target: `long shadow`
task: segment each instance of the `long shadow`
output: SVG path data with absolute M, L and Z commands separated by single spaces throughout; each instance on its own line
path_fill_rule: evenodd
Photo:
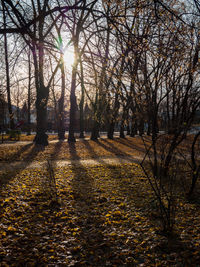
M 18 199 L 15 205 L 15 209 L 12 211 L 14 218 L 19 218 L 22 213 L 20 210 L 21 201 L 27 209 L 25 213 L 25 219 L 19 221 L 17 225 L 25 233 L 18 238 L 14 238 L 10 244 L 10 248 L 13 256 L 4 260 L 10 265 L 17 262 L 17 266 L 40 266 L 46 266 L 46 261 L 41 257 L 41 253 L 46 252 L 46 247 L 57 242 L 57 238 L 55 235 L 63 230 L 55 225 L 59 219 L 55 216 L 58 212 L 59 207 L 47 204 L 48 202 L 52 203 L 48 188 L 49 178 L 47 173 L 42 171 L 38 174 L 41 178 L 39 185 L 39 190 L 28 193 L 28 199 L 26 195 L 20 195 L 20 199 Z M 6 178 L 0 185 L 0 196 L 6 185 L 10 182 L 33 161 L 38 154 L 46 148 L 42 146 L 34 145 L 27 155 L 23 158 L 23 167 L 7 174 Z M 54 151 L 51 156 L 51 159 L 56 159 L 63 142 L 59 142 L 55 147 Z M 30 179 L 34 179 L 34 174 L 38 184 L 37 173 L 33 172 L 33 178 L 31 175 Z M 2 214 L 5 213 L 5 208 L 8 206 L 4 206 L 1 210 Z M 5 193 L 1 198 L 2 204 L 5 197 Z M 23 147 L 18 154 L 26 150 Z M 46 245 L 41 248 L 41 242 Z M 1 176 L 5 178 L 5 173 Z M 31 205 L 29 208 L 29 200 Z M 48 243 L 50 239 L 51 243 Z M 26 148 L 30 146 L 29 144 Z
M 128 158 L 132 159 L 133 157 L 127 153 L 119 149 L 114 145 L 108 142 L 107 139 L 103 139 L 102 141 L 98 140 L 97 139 L 96 143 L 101 146 L 108 151 L 115 154 L 115 156 L 125 157 Z M 103 142 L 107 142 L 107 145 L 103 144 Z
M 31 183 L 30 188 L 30 192 L 27 188 L 25 194 L 20 193 L 20 198 L 17 199 L 17 203 L 14 208 L 11 212 L 11 214 L 17 223 L 17 228 L 21 230 L 16 231 L 18 235 L 17 239 L 14 232 L 10 234 L 14 234 L 14 238 L 10 239 L 9 248 L 12 253 L 12 257 L 2 259 L 10 266 L 17 264 L 16 266 L 46 266 L 45 261 L 42 256 L 43 252 L 47 253 L 47 248 L 45 247 L 53 248 L 52 244 L 56 242 L 57 238 L 54 233 L 56 232 L 57 234 L 62 231 L 55 226 L 57 218 L 56 215 L 58 211 L 57 209 L 47 204 L 51 197 L 48 190 L 48 178 L 45 172 L 42 171 L 37 173 L 36 174 L 34 170 L 30 178 L 33 183 L 33 188 Z M 42 148 L 33 148 L 34 153 L 41 151 Z M 36 184 L 37 190 L 34 189 Z M 31 189 L 33 189 L 33 193 L 32 194 Z M 23 187 L 22 190 L 23 193 Z
M 76 144 L 74 143 L 69 143 L 69 149 L 70 157 L 71 161 L 75 159 L 78 160 L 80 160 L 80 156 L 78 156 L 76 149 Z
M 94 150 L 90 144 L 91 140 L 89 143 L 87 140 L 84 140 L 84 144 L 86 148 L 91 154 L 94 159 L 95 157 L 95 160 L 102 164 L 105 164 L 105 162 Z
M 133 263 L 128 264 L 124 263 L 127 257 L 126 255 L 122 255 L 118 258 L 123 248 L 131 251 L 130 260 L 135 258 L 135 253 L 132 257 L 135 246 L 135 239 L 137 244 L 141 240 L 143 240 L 146 233 L 147 225 L 144 229 L 139 225 L 147 223 L 142 216 L 148 217 L 149 210 L 143 200 L 145 198 L 148 200 L 143 182 L 139 183 L 137 178 L 133 184 L 131 178 L 129 183 L 127 180 L 133 176 L 132 168 L 124 170 L 125 172 L 119 167 L 105 166 L 107 167 L 99 170 L 110 173 L 109 183 L 113 182 L 111 194 L 111 199 L 119 196 L 118 202 L 109 203 L 108 201 L 101 198 L 101 190 L 97 190 L 96 182 L 90 169 L 81 164 L 81 162 L 77 165 L 73 162 L 74 157 L 79 158 L 77 154 L 75 144 L 70 144 L 71 165 L 71 169 L 74 175 L 71 184 L 73 192 L 74 202 L 73 206 L 76 219 L 71 226 L 79 230 L 76 236 L 76 249 L 72 256 L 74 260 L 78 260 L 80 266 L 114 266 L 115 264 L 118 266 L 138 266 Z M 133 212 L 127 225 L 128 230 L 131 226 L 137 236 L 131 237 L 134 241 L 130 244 L 126 244 L 126 237 L 123 242 L 121 238 L 114 240 L 104 233 L 111 232 L 115 235 L 114 231 L 118 228 L 115 234 L 119 233 L 121 223 L 114 226 L 105 225 L 105 210 L 115 209 L 117 205 L 124 199 L 124 205 Z M 136 256 L 141 263 L 143 261 L 141 253 L 136 252 Z M 87 147 L 92 153 L 97 155 L 90 146 Z M 151 250 L 147 246 L 146 250 L 151 254 Z M 150 224 L 148 228 L 152 227 Z M 102 188 L 106 188 L 106 185 Z M 143 201 L 137 201 L 141 199 Z
M 64 141 L 65 140 L 60 140 L 56 143 L 55 144 L 54 149 L 50 156 L 50 158 L 53 162 L 54 161 L 58 159 L 58 156 L 60 152 L 62 145 L 63 147 Z
M 25 152 L 27 150 L 32 146 L 33 146 L 33 143 L 29 143 L 31 144 L 27 144 L 25 145 L 20 147 L 20 149 L 16 152 L 10 155 L 10 157 L 7 161 L 11 162 L 15 160 L 19 160 L 17 159 L 20 158 L 21 154 Z
M 34 145 L 29 152 L 25 157 L 23 160 L 23 165 L 21 165 L 22 167 L 15 169 L 12 171 L 6 172 L 2 172 L 0 178 L 0 200 L 3 204 L 6 196 L 6 188 L 7 184 L 8 184 L 16 178 L 18 174 L 24 170 L 34 159 L 40 151 L 44 150 L 44 147 Z M 15 157 L 18 155 L 19 155 L 28 149 L 32 144 L 30 145 L 25 145 L 27 146 L 21 148 L 20 151 L 19 151 L 12 156 Z M 12 243 L 11 246 L 13 245 L 14 247 L 12 253 L 13 257 L 15 257 L 15 253 L 18 248 L 24 245 L 15 243 L 17 244 Z M 6 209 L 7 205 L 3 205 L 2 209 L 1 207 L 1 212 L 2 214 L 6 214 Z M 15 204 L 15 209 L 18 210 L 18 204 L 19 206 L 18 199 Z M 9 259 L 10 263 L 9 264 L 13 263 L 13 259 L 11 258 Z M 17 216 L 15 217 L 20 216 L 21 213 L 18 213 L 14 215 Z M 30 244 L 30 249 L 33 249 L 33 247 L 31 243 Z M 24 266 L 24 261 L 22 265 L 19 264 L 19 266 Z M 28 224 L 26 228 L 28 229 Z
M 105 228 L 102 218 L 101 210 L 97 209 L 98 201 L 99 201 L 98 197 L 99 193 L 94 184 L 94 178 L 89 174 L 89 170 L 83 165 L 79 161 L 78 165 L 74 163 L 73 158 L 79 158 L 77 154 L 75 144 L 70 144 L 71 165 L 71 169 L 74 175 L 72 182 L 72 186 L 74 201 L 74 211 L 76 215 L 77 219 L 75 223 L 79 230 L 77 241 L 78 243 L 79 250 L 73 255 L 75 259 L 80 258 L 83 264 L 76 266 L 105 266 L 106 262 L 106 259 L 110 253 L 110 248 L 107 242 L 106 237 L 103 233 Z M 84 258 L 81 257 L 84 255 Z
M 12 171 L 6 172 L 2 172 L 0 176 L 0 195 L 1 197 L 2 187 L 4 186 L 10 182 L 10 181 L 14 180 L 18 173 L 19 173 L 28 167 L 30 164 L 38 154 L 40 152 L 44 150 L 45 148 L 42 146 L 35 145 L 31 144 L 29 144 L 24 147 L 20 149 L 21 150 L 17 152 L 13 155 L 13 159 L 14 158 L 21 155 L 21 153 L 25 152 L 31 145 L 32 147 L 28 154 L 23 159 L 23 165 L 20 165 L 20 168 L 15 169 Z
M 93 177 L 91 169 L 84 166 L 80 161 L 77 166 L 72 159 L 71 165 L 72 165 L 71 169 L 74 175 L 71 183 L 74 197 L 74 208 L 75 216 L 77 219 L 73 226 L 79 229 L 79 232 L 76 240 L 78 249 L 73 257 L 83 262 L 83 266 L 114 266 L 117 262 L 117 266 L 136 266 L 131 264 L 125 265 L 126 255 L 120 255 L 120 252 L 124 249 L 130 249 L 131 253 L 134 249 L 134 244 L 130 246 L 131 245 L 125 243 L 126 239 L 122 239 L 118 236 L 120 231 L 120 227 L 121 223 L 117 224 L 116 217 L 112 217 L 116 224 L 114 225 L 105 224 L 105 214 L 109 211 L 113 212 L 124 198 L 128 207 L 135 202 L 134 205 L 133 210 L 141 208 L 141 206 L 137 207 L 136 194 L 137 192 L 137 200 L 140 190 L 134 190 L 135 186 L 130 186 L 121 178 L 129 178 L 133 176 L 132 169 L 124 172 L 122 166 L 114 167 L 104 163 L 104 166 L 99 169 L 99 171 L 103 171 L 102 176 L 105 177 L 104 186 L 99 188 L 96 184 L 97 181 Z M 108 184 L 108 191 L 106 195 L 110 195 L 111 203 L 104 196 L 104 189 L 107 189 L 106 183 L 112 184 L 112 189 L 110 193 Z M 71 158 L 73 159 L 77 155 L 75 146 L 73 143 L 70 147 Z M 98 156 L 91 146 L 89 142 L 85 141 L 86 148 L 94 155 Z M 111 232 L 118 237 L 115 239 L 105 233 L 110 233 Z M 113 151 L 113 147 L 103 146 L 105 148 Z M 138 234 L 141 238 L 143 234 L 138 231 Z M 116 149 L 116 154 L 119 154 L 119 150 Z M 133 222 L 130 227 L 135 227 Z M 82 255 L 86 255 L 83 261 Z M 110 177 L 108 182 L 106 177 Z M 100 145 L 101 145 L 101 142 L 96 142 Z M 101 173 L 99 173 L 99 177 L 101 177 Z M 133 188 L 135 193 L 133 195 Z
M 16 172 L 19 173 L 15 170 L 11 171 L 7 172 L 9 173 L 5 173 L 5 171 L 2 171 L 1 175 L 0 173 L 0 194 L 1 192 L 1 187 L 5 184 L 10 183 L 8 182 L 14 178 L 10 177 L 13 176 L 15 177 L 15 174 Z M 18 151 L 12 154 L 11 155 L 11 156 L 5 161 L 10 163 L 17 159 L 20 158 L 21 154 L 23 153 L 30 148 L 33 144 L 32 143 L 21 147 Z
M 130 148 L 130 147 L 137 151 L 145 153 L 146 151 L 146 150 L 143 146 L 142 144 L 142 147 L 139 146 L 134 143 L 134 144 L 130 141 L 127 145 L 127 143 L 124 139 L 118 138 L 113 140 L 113 141 L 117 143 L 121 143 L 121 144 Z M 107 142 L 109 141 L 105 139 Z
M 12 257 L 4 260 L 10 265 L 14 264 L 13 261 L 17 262 L 18 266 L 28 266 L 30 262 L 30 266 L 46 266 L 46 263 L 41 256 L 42 252 L 47 253 L 47 247 L 53 251 L 54 249 L 54 244 L 57 244 L 59 232 L 62 235 L 62 227 L 57 227 L 58 223 L 65 224 L 57 216 L 59 207 L 57 207 L 47 204 L 52 203 L 51 198 L 48 192 L 48 174 L 42 171 L 38 175 L 40 182 L 38 191 L 31 193 L 29 192 L 28 199 L 26 195 L 22 196 L 22 203 L 26 204 L 27 209 L 25 213 L 25 219 L 19 221 L 18 224 L 19 228 L 23 230 L 24 234 L 10 242 Z M 17 170 L 5 181 L 4 185 L 8 183 L 15 178 L 17 174 L 27 167 L 40 151 L 44 150 L 44 147 L 40 146 L 34 146 L 24 159 L 25 166 L 19 170 Z M 59 142 L 55 147 L 54 151 L 51 156 L 52 160 L 57 158 L 63 142 Z M 16 205 L 12 215 L 19 218 L 21 213 L 19 201 Z M 73 159 L 78 157 L 75 146 L 70 144 L 70 153 Z M 52 266 L 56 266 L 50 256 L 47 263 L 52 263 Z M 79 186 L 78 176 L 80 178 L 77 172 L 75 185 Z M 37 178 L 37 173 L 33 173 L 33 177 L 31 176 L 32 179 Z M 79 195 L 79 189 L 83 189 L 81 185 L 76 191 Z M 74 173 L 77 170 L 75 164 L 73 166 Z M 84 194 L 84 190 L 80 190 L 82 195 Z M 1 211 L 5 213 L 4 207 Z M 30 200 L 30 209 L 28 204 Z M 44 246 L 40 247 L 42 242 Z M 51 252 L 53 257 L 53 252 Z

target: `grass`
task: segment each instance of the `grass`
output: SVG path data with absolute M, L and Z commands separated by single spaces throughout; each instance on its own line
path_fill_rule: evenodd
M 83 159 L 101 157 L 116 156 L 120 156 L 133 157 L 137 155 L 144 155 L 145 150 L 141 139 L 139 137 L 135 138 L 129 138 L 125 139 L 117 138 L 115 140 L 101 139 L 97 141 L 93 141 L 89 140 L 79 141 L 74 144 L 70 144 L 67 142 L 59 142 L 51 143 L 46 147 L 42 148 L 31 143 L 25 145 L 16 143 L 13 145 L 6 145 L 0 146 L 0 161 L 9 161 L 24 160 L 28 161 L 37 160 L 39 161 L 49 159 L 59 160 L 72 159 Z
M 56 185 L 52 184 L 49 172 L 44 168 L 23 169 L 10 171 L 0 172 L 0 256 L 1 266 L 116 266 L 198 266 L 200 259 L 200 205 L 198 201 L 191 203 L 186 200 L 180 186 L 177 192 L 177 209 L 175 234 L 169 237 L 163 235 L 160 231 L 160 224 L 154 204 L 154 196 L 147 180 L 138 164 L 120 164 L 116 165 L 102 164 L 97 166 L 77 165 L 72 162 L 68 167 L 53 167 Z M 111 156 L 109 157 L 120 156 L 132 157 L 144 154 L 144 148 L 139 138 L 118 139 L 114 140 L 82 141 L 71 144 L 60 142 L 52 143 L 43 149 L 36 147 L 31 144 L 23 145 L 6 145 L 0 146 L 0 156 L 1 162 L 11 162 L 17 160 L 22 160 L 27 163 L 36 160 L 82 159 Z M 55 201 L 53 192 L 57 192 L 57 201 Z
M 35 136 L 36 135 L 31 135 L 21 134 L 20 137 L 20 141 L 33 141 Z M 56 135 L 49 135 L 48 140 L 57 140 L 58 138 L 58 136 Z M 3 140 L 6 141 L 10 141 L 10 138 L 8 134 L 4 134 L 3 136 Z M 2 140 L 2 136 L 1 134 L 1 138 Z

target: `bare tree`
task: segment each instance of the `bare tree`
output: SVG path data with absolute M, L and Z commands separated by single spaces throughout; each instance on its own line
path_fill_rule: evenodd
M 10 119 L 10 128 L 13 129 L 14 129 L 14 115 L 12 109 L 11 97 L 10 86 L 10 72 L 8 54 L 8 47 L 7 34 L 5 31 L 4 36 L 4 50 L 5 58 L 6 76 L 6 86 L 7 96 L 8 108 Z M 4 29 L 6 29 L 6 13 L 4 1 L 2 0 L 1 2 L 2 6 L 3 18 Z
M 7 32 L 20 33 L 26 43 L 29 47 L 32 52 L 34 65 L 34 73 L 36 90 L 37 96 L 36 100 L 37 120 L 37 133 L 34 140 L 36 144 L 48 145 L 48 140 L 47 142 L 48 137 L 46 133 L 47 125 L 47 106 L 49 94 L 49 89 L 51 85 L 53 79 L 55 75 L 59 68 L 60 63 L 58 62 L 48 80 L 46 80 L 47 76 L 47 72 L 45 72 L 45 60 L 47 53 L 49 49 L 56 49 L 56 45 L 52 44 L 52 40 L 48 41 L 49 36 L 55 24 L 51 20 L 51 24 L 47 19 L 48 15 L 55 13 L 59 11 L 66 10 L 66 7 L 55 6 L 49 9 L 50 0 L 37 1 L 37 5 L 33 0 L 29 5 L 18 3 L 15 5 L 10 1 L 8 0 L 4 1 L 6 9 L 7 15 L 14 26 L 7 28 L 1 32 Z M 75 6 L 68 6 L 67 10 L 73 9 Z M 58 17 L 63 16 L 59 12 L 58 16 Z M 32 17 L 30 20 L 30 15 Z

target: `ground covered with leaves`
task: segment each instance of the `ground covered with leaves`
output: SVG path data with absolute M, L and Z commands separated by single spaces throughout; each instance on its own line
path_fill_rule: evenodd
M 38 161 L 50 159 L 51 160 L 66 160 L 77 159 L 98 158 L 110 156 L 117 156 L 130 157 L 138 155 L 144 155 L 145 149 L 142 139 L 138 137 L 136 138 L 126 138 L 128 139 L 117 138 L 113 140 L 105 139 L 100 139 L 96 141 L 87 140 L 79 141 L 75 143 L 69 143 L 65 141 L 59 141 L 51 143 L 46 147 L 35 146 L 33 143 L 21 144 L 17 142 L 12 144 L 2 144 L 0 147 L 0 161 L 12 162 L 15 161 L 34 161 L 32 160 Z
M 153 195 L 146 179 L 143 175 L 138 164 L 127 164 L 122 166 L 118 165 L 80 166 L 73 165 L 68 167 L 54 169 L 56 185 L 54 184 L 48 171 L 39 169 L 26 170 L 4 174 L 4 182 L 1 189 L 0 205 L 1 209 L 0 218 L 0 253 L 1 266 L 128 266 L 197 266 L 200 261 L 200 215 L 199 204 L 186 203 L 181 197 L 178 204 L 178 211 L 176 221 L 176 235 L 169 238 L 160 233 L 158 218 L 152 218 L 153 204 Z
M 26 168 L 18 170 L 0 172 L 0 266 L 115 266 L 199 266 L 200 258 L 200 202 L 188 202 L 181 191 L 177 192 L 177 209 L 174 233 L 170 236 L 164 235 L 161 231 L 160 219 L 155 206 L 155 198 L 147 179 L 144 175 L 138 163 L 113 165 L 105 164 L 91 166 L 80 164 L 75 164 L 72 160 L 70 165 L 60 168 L 53 159 L 78 159 L 91 157 L 119 155 L 124 152 L 126 156 L 134 156 L 133 146 L 143 149 L 141 143 L 130 143 L 126 140 L 101 140 L 97 142 L 88 141 L 78 142 L 72 146 L 67 143 L 55 143 L 44 149 L 35 147 L 31 144 L 18 146 L 2 146 L 0 154 L 2 163 L 17 159 L 26 161 L 50 159 L 45 168 Z

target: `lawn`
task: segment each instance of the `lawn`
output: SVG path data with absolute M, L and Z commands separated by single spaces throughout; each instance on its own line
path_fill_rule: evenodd
M 17 142 L 9 145 L 4 144 L 0 146 L 0 161 L 9 161 L 9 162 L 21 160 L 26 161 L 32 161 L 34 160 L 39 161 L 48 159 L 55 160 L 65 160 L 82 159 L 102 157 L 112 157 L 116 156 L 129 157 L 133 157 L 139 155 L 143 157 L 145 150 L 142 140 L 138 137 L 136 138 L 129 138 L 125 139 L 117 138 L 113 140 L 105 139 L 100 139 L 96 141 L 87 140 L 79 141 L 75 143 L 61 142 L 63 141 L 50 142 L 50 144 L 46 147 L 35 146 L 32 142 L 24 145 Z
M 0 146 L 0 158 L 2 163 L 22 160 L 27 162 L 27 167 L 30 162 L 50 159 L 50 161 L 65 159 L 72 160 L 68 166 L 49 168 L 26 168 L 9 171 L 1 171 L 0 182 L 0 256 L 1 266 L 151 266 L 198 266 L 200 259 L 200 202 L 187 202 L 181 189 L 177 191 L 177 209 L 174 233 L 170 236 L 164 235 L 160 230 L 160 219 L 156 211 L 154 194 L 138 163 L 122 164 L 102 164 L 90 166 L 86 164 L 76 164 L 72 159 L 82 159 L 123 156 L 132 157 L 144 154 L 144 148 L 140 140 L 129 138 L 125 140 L 120 139 L 112 140 L 102 139 L 96 142 L 90 141 L 81 141 L 71 145 L 66 142 L 52 143 L 43 150 L 35 147 L 31 144 L 23 145 L 7 145 Z

